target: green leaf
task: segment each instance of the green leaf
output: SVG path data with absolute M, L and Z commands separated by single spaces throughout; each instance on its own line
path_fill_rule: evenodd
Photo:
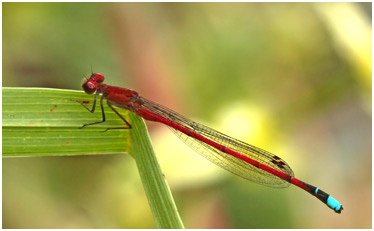
M 100 132 L 109 127 L 122 127 L 124 123 L 107 106 L 105 109 L 107 117 L 107 122 L 97 125 L 79 129 L 84 124 L 90 123 L 102 120 L 99 106 L 96 107 L 97 113 L 90 113 L 78 103 L 70 99 L 75 99 L 91 101 L 91 106 L 93 97 L 82 92 L 74 91 L 52 89 L 24 88 L 3 88 L 3 100 L 2 104 L 3 108 L 2 120 L 3 130 L 3 156 L 40 156 L 63 155 L 103 154 L 116 153 L 124 153 L 128 151 L 128 137 L 129 131 L 124 129 L 107 132 Z M 124 111 L 123 115 L 127 118 L 128 113 Z
M 184 228 L 178 213 L 169 188 L 157 160 L 151 145 L 144 122 L 140 117 L 126 110 L 117 109 L 133 127 L 132 129 L 114 129 L 104 133 L 106 128 L 123 127 L 125 123 L 105 104 L 104 108 L 107 122 L 79 129 L 82 125 L 102 120 L 100 106 L 96 104 L 96 113 L 90 113 L 78 103 L 71 100 L 89 101 L 88 107 L 92 106 L 94 96 L 77 91 L 52 89 L 32 88 L 3 88 L 2 93 L 3 157 L 32 156 L 52 156 L 98 154 L 123 153 L 129 153 L 135 158 L 152 213 L 158 228 Z
M 144 136 L 142 132 L 146 129 L 144 121 L 137 118 L 132 124 L 138 128 L 130 133 L 131 140 L 137 140 L 140 142 L 133 142 L 130 147 L 129 151 L 134 154 L 138 168 L 149 203 L 155 220 L 159 228 L 184 228 L 183 224 L 180 218 L 175 204 L 171 195 L 171 193 L 166 180 L 161 170 L 160 166 L 152 148 L 150 140 L 148 136 Z M 130 118 L 134 116 L 139 117 L 131 113 Z

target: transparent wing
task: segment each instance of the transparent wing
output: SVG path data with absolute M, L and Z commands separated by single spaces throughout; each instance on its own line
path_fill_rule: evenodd
M 287 163 L 279 157 L 269 152 L 228 136 L 208 127 L 190 120 L 179 114 L 163 106 L 146 99 L 142 98 L 140 99 L 144 102 L 143 107 L 190 130 L 230 149 L 277 170 L 292 176 L 295 175 Z M 180 139 L 197 152 L 215 164 L 237 175 L 256 183 L 272 187 L 282 188 L 290 186 L 290 183 L 274 175 L 256 167 L 246 162 L 231 155 L 221 151 L 199 140 L 189 136 L 171 127 L 169 127 Z

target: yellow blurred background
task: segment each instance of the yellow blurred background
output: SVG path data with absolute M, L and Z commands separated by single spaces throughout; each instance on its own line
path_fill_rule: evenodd
M 144 97 L 168 107 L 200 123 L 281 156 L 294 170 L 296 177 L 322 189 L 341 202 L 345 208 L 339 216 L 316 199 L 294 186 L 284 189 L 269 188 L 244 180 L 217 167 L 190 149 L 164 126 L 147 122 L 153 144 L 186 228 L 372 228 L 372 222 L 372 113 L 372 46 L 371 3 L 3 3 L 3 87 L 35 87 L 80 89 L 82 75 L 89 75 L 91 71 L 103 73 L 108 84 L 121 86 L 136 90 Z M 156 228 L 134 161 L 128 154 L 91 156 L 20 158 L 3 158 L 3 211 L 3 228 Z

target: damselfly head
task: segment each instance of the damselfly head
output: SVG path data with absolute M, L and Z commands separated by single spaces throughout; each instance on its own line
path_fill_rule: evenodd
M 82 85 L 82 87 L 87 94 L 92 94 L 97 90 L 98 86 L 98 84 L 102 83 L 104 81 L 104 77 L 103 75 L 98 73 L 95 73 L 91 75 L 90 78 L 86 79 Z

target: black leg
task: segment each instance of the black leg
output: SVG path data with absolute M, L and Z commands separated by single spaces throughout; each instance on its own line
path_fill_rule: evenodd
M 97 98 L 99 94 L 98 91 L 95 95 L 95 100 L 94 98 L 93 106 L 91 110 L 84 104 L 85 102 L 84 100 L 83 102 L 78 100 L 72 99 L 71 100 L 79 103 L 80 104 L 89 111 L 89 112 L 94 113 L 96 104 Z
M 102 132 L 105 132 L 112 129 L 132 129 L 132 127 L 130 123 L 116 110 L 115 109 L 111 104 L 107 101 L 108 106 L 124 121 L 126 123 L 127 127 L 122 127 L 108 128 L 104 131 Z
M 108 128 L 104 131 L 102 132 L 105 132 L 111 129 L 131 129 L 132 127 L 130 123 L 107 101 L 108 106 L 124 121 L 127 126 L 128 127 L 122 127 Z M 102 121 L 94 122 L 95 123 L 84 124 L 81 128 L 88 126 L 105 122 L 106 120 L 103 104 L 104 97 L 102 96 L 101 95 L 100 104 L 100 105 L 102 113 Z M 97 98 L 99 94 L 100 93 L 96 93 L 95 96 L 92 109 L 89 109 L 85 104 L 86 102 L 73 99 L 70 100 L 80 103 L 78 104 L 80 104 L 90 112 L 94 114 Z
M 102 95 L 100 102 L 101 109 L 102 113 L 102 119 L 103 117 L 102 121 L 95 122 L 93 123 L 85 124 L 81 127 L 79 128 L 81 129 L 87 126 L 93 125 L 96 124 L 102 123 L 106 121 L 104 109 L 103 105 L 103 101 L 104 97 Z M 93 108 L 91 110 L 86 106 L 85 106 L 83 102 L 76 100 L 72 100 L 77 102 L 79 103 L 86 108 L 89 112 L 94 113 L 95 109 L 96 102 L 97 100 L 97 95 L 99 94 L 96 94 L 95 99 L 93 104 Z

